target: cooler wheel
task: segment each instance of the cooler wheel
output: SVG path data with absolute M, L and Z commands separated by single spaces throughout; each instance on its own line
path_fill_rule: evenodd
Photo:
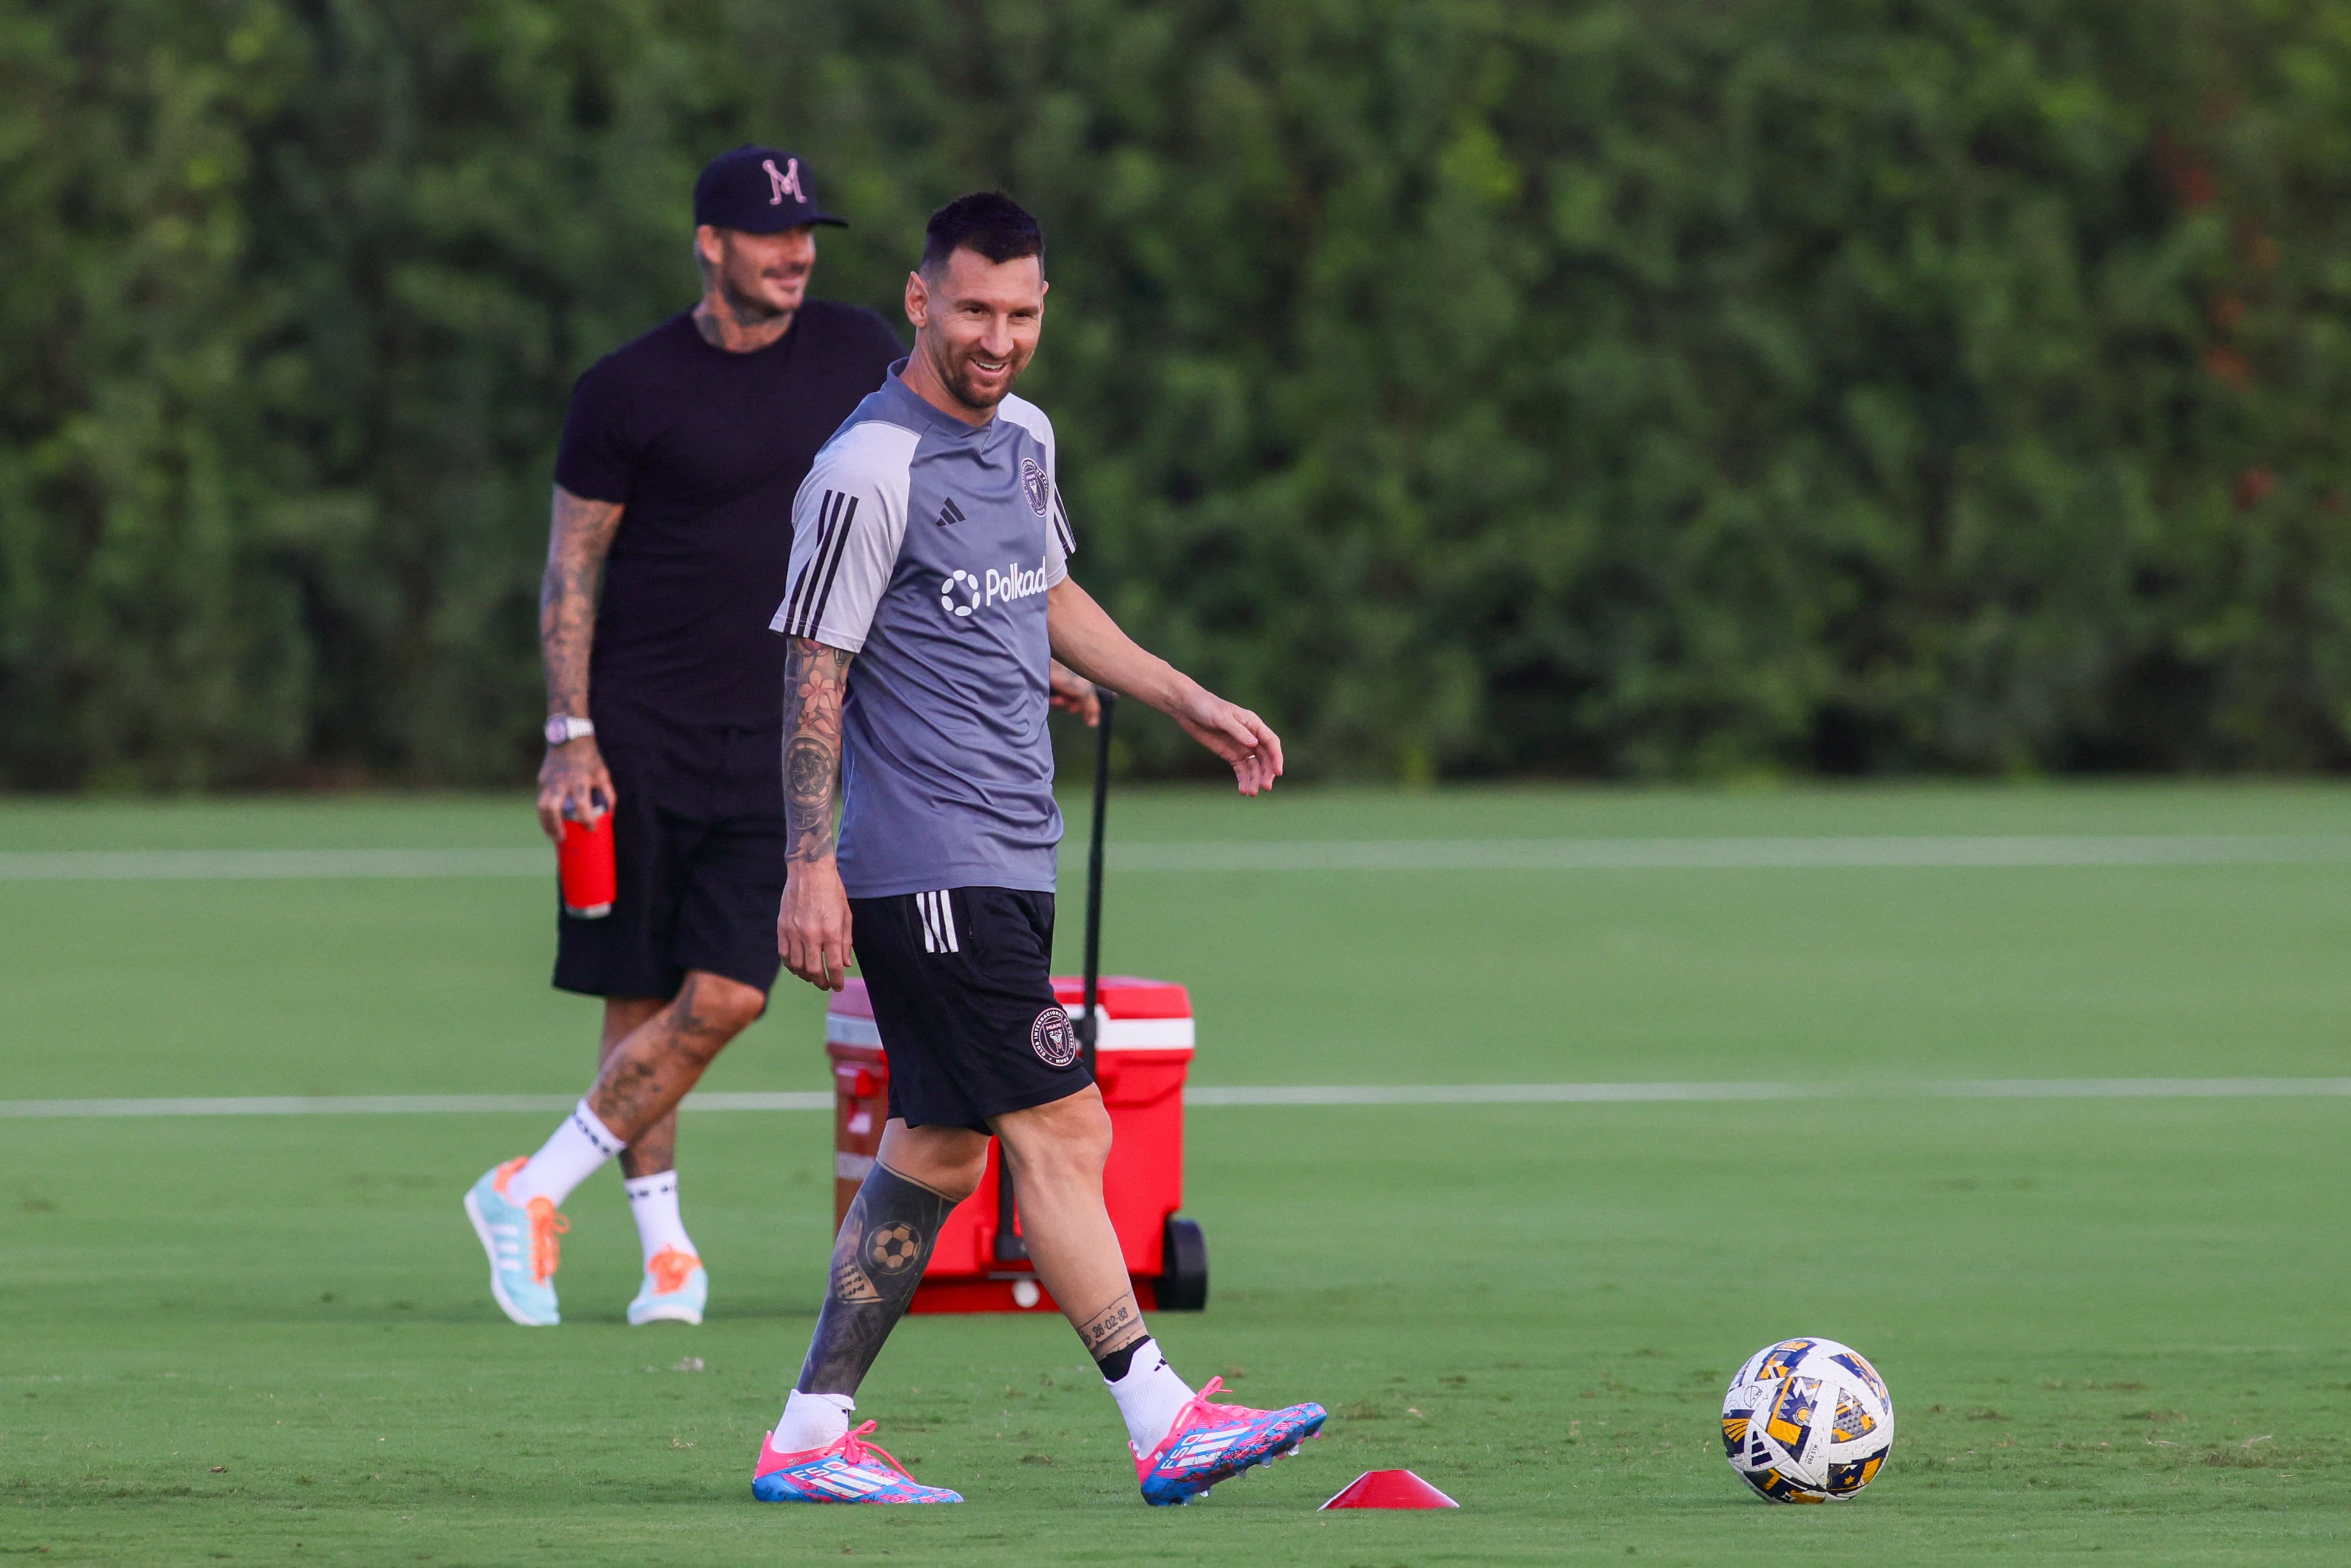
M 1206 1307 L 1208 1287 L 1208 1260 L 1204 1234 L 1197 1221 L 1172 1215 L 1165 1222 L 1164 1240 L 1165 1272 L 1160 1276 L 1155 1292 L 1157 1308 L 1169 1311 L 1200 1311 Z

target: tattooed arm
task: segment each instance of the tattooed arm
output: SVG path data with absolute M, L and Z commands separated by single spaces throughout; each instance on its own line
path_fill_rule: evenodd
M 558 486 L 554 493 L 549 546 L 540 598 L 540 632 L 549 716 L 589 716 L 589 673 L 599 580 L 623 511 L 622 504 L 581 498 Z M 559 838 L 561 817 L 569 810 L 584 820 L 611 806 L 617 795 L 594 737 L 585 737 L 548 749 L 539 775 L 538 816 L 549 838 Z M 601 809 L 591 801 L 601 792 Z
M 792 637 L 787 656 L 783 768 L 787 841 L 787 883 L 778 922 L 778 951 L 790 972 L 821 989 L 839 990 L 844 986 L 851 945 L 851 915 L 835 859 L 836 810 L 839 800 L 842 699 L 852 654 L 804 637 Z

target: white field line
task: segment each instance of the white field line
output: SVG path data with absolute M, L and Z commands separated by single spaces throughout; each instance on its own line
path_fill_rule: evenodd
M 2351 1096 L 2351 1078 L 2242 1078 L 2231 1079 L 1971 1080 L 1888 1083 L 1801 1082 L 1659 1082 L 1437 1085 L 1194 1086 L 1185 1092 L 1187 1107 L 1245 1107 L 1785 1101 L 1820 1099 L 2022 1099 L 2271 1098 Z M 0 1101 L 0 1119 L 413 1113 L 561 1113 L 577 1103 L 569 1093 L 496 1095 L 308 1096 Z M 826 1092 L 695 1093 L 681 1107 L 692 1111 L 814 1112 L 831 1109 L 834 1098 Z
M 2351 1078 L 2331 1079 L 2172 1079 L 1990 1080 L 1871 1083 L 1816 1082 L 1605 1082 L 1497 1085 L 1194 1087 L 1186 1091 L 1186 1106 L 1560 1103 L 1840 1099 L 1992 1098 L 1997 1099 L 2160 1098 L 2351 1096 Z
M 2335 835 L 1957 836 L 1388 840 L 1129 843 L 1110 848 L 1111 869 L 1137 872 L 1354 872 L 1714 870 L 1815 868 L 1970 868 L 2351 863 L 2351 836 Z
M 193 881 L 463 878 L 552 875 L 555 862 L 551 849 L 396 849 L 0 852 L 0 881 Z
M 577 1094 L 487 1094 L 467 1095 L 289 1096 L 0 1101 L 0 1118 L 87 1118 L 185 1116 L 522 1113 L 562 1113 L 578 1104 Z M 688 1108 L 729 1111 L 809 1111 L 831 1109 L 833 1096 L 824 1092 L 708 1093 L 693 1094 L 685 1103 Z
M 1111 869 L 1130 873 L 1251 873 L 1754 870 L 2330 864 L 2351 863 L 2351 835 L 1952 835 L 1860 837 L 1570 838 L 1130 842 L 1110 846 Z M 76 881 L 203 881 L 546 877 L 553 872 L 552 852 L 538 848 L 100 852 L 0 852 L 0 882 Z

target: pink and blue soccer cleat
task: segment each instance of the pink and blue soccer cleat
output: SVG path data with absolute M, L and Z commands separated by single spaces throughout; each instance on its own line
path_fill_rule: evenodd
M 1271 1411 L 1212 1403 L 1209 1396 L 1222 1390 L 1222 1379 L 1212 1378 L 1180 1412 L 1168 1434 L 1148 1457 L 1136 1455 L 1136 1467 L 1144 1500 L 1155 1506 L 1186 1503 L 1207 1493 L 1211 1486 L 1256 1466 L 1295 1453 L 1302 1440 L 1318 1435 L 1328 1416 L 1322 1406 L 1311 1402 Z
M 767 1434 L 754 1471 L 754 1498 L 766 1502 L 914 1504 L 963 1502 L 963 1497 L 950 1490 L 922 1486 L 886 1451 L 860 1440 L 876 1429 L 876 1423 L 868 1420 L 829 1448 L 793 1454 L 779 1453 L 771 1447 L 773 1432 Z

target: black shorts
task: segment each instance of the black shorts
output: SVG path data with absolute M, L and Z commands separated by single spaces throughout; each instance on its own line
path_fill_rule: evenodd
M 851 901 L 854 956 L 865 981 L 889 1064 L 890 1114 L 913 1125 L 952 1125 L 987 1133 L 990 1117 L 1063 1099 L 1093 1082 L 1081 1059 L 1072 1022 L 1056 1000 L 1050 978 L 1055 902 L 1051 893 L 970 887 Z
M 707 971 L 768 992 L 780 968 L 775 932 L 786 867 L 778 737 L 773 733 L 718 729 L 696 737 L 694 744 L 633 745 L 614 740 L 603 748 L 618 796 L 614 824 L 618 894 L 610 915 L 592 920 L 558 914 L 559 947 L 553 982 L 558 988 L 608 998 L 672 998 L 689 969 Z

